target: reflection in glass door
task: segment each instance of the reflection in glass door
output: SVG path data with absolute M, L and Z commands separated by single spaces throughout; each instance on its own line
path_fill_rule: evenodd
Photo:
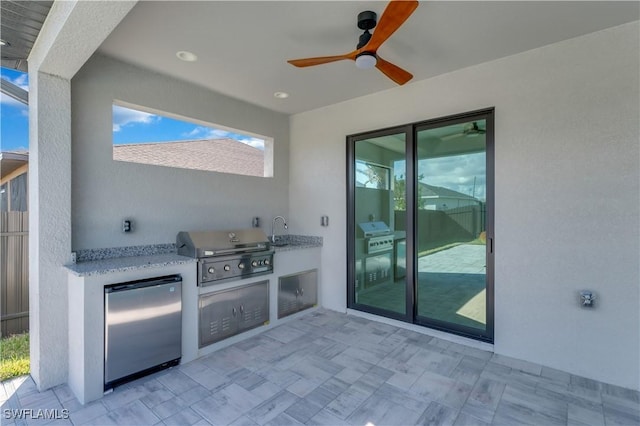
M 482 118 L 450 123 L 426 125 L 417 129 L 416 225 L 417 285 L 416 291 L 417 321 L 481 337 L 489 337 L 491 328 L 487 320 L 487 194 L 487 120 Z
M 354 287 L 353 299 L 354 303 L 373 311 L 387 311 L 389 316 L 406 316 L 405 253 L 402 246 L 406 235 L 406 167 L 405 134 L 401 132 L 355 141 L 355 158 L 353 163 L 354 219 L 353 233 L 354 243 Z

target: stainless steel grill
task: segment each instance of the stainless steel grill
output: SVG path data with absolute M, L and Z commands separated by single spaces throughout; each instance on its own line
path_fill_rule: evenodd
M 365 238 L 368 238 L 380 236 L 384 236 L 388 235 L 392 233 L 389 227 L 385 223 L 381 221 L 375 222 L 363 222 L 358 224 L 360 231 Z
M 363 242 L 360 248 L 361 261 L 359 274 L 363 274 L 361 277 L 364 289 L 374 285 L 387 282 L 393 282 L 394 237 L 394 233 L 388 225 L 380 220 L 376 222 L 363 222 L 358 224 L 358 240 Z
M 366 222 L 358 224 L 360 232 L 364 238 L 365 244 L 365 253 L 370 254 L 387 251 L 393 249 L 394 239 L 393 233 L 389 227 L 383 222 L 379 221 L 380 222 Z
M 262 230 L 255 228 L 235 230 L 213 231 L 179 232 L 176 239 L 178 254 L 198 258 L 198 286 L 206 286 L 238 279 L 243 279 L 273 272 L 273 251 L 267 236 Z

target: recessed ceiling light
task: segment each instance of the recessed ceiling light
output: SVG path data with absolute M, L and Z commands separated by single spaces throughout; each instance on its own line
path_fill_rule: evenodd
M 194 62 L 198 59 L 197 55 L 191 52 L 187 51 L 179 51 L 175 54 L 179 59 L 188 62 Z
M 274 93 L 274 97 L 278 98 L 279 99 L 284 99 L 289 97 L 289 94 L 285 92 L 281 92 L 279 91 Z

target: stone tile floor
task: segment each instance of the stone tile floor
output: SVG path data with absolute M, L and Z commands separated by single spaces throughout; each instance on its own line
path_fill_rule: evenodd
M 25 377 L 4 382 L 0 388 L 3 425 L 59 424 L 122 425 L 483 425 L 640 425 L 640 396 L 637 392 L 432 337 L 423 334 L 354 316 L 323 310 L 315 311 L 192 362 L 155 374 L 120 387 L 100 400 L 81 406 L 65 384 L 44 392 L 38 392 L 31 378 Z

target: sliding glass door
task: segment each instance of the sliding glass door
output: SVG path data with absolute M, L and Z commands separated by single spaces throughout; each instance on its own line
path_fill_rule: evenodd
M 348 137 L 349 209 L 349 307 L 487 341 L 493 340 L 493 110 L 486 110 Z
M 417 141 L 416 158 L 417 164 L 416 233 L 416 261 L 417 273 L 416 322 L 489 339 L 491 333 L 488 326 L 487 267 L 489 253 L 487 249 L 487 201 L 488 197 L 487 160 L 487 117 L 465 117 L 460 119 L 425 124 L 417 127 Z
M 406 175 L 406 147 L 407 139 L 404 129 L 395 129 L 370 135 L 353 143 L 353 160 L 350 165 L 352 178 L 352 224 L 351 228 L 353 283 L 351 295 L 354 304 L 368 311 L 379 313 L 390 317 L 403 319 L 407 316 L 406 251 L 405 246 L 399 246 L 406 238 L 406 211 L 407 191 L 405 183 Z

